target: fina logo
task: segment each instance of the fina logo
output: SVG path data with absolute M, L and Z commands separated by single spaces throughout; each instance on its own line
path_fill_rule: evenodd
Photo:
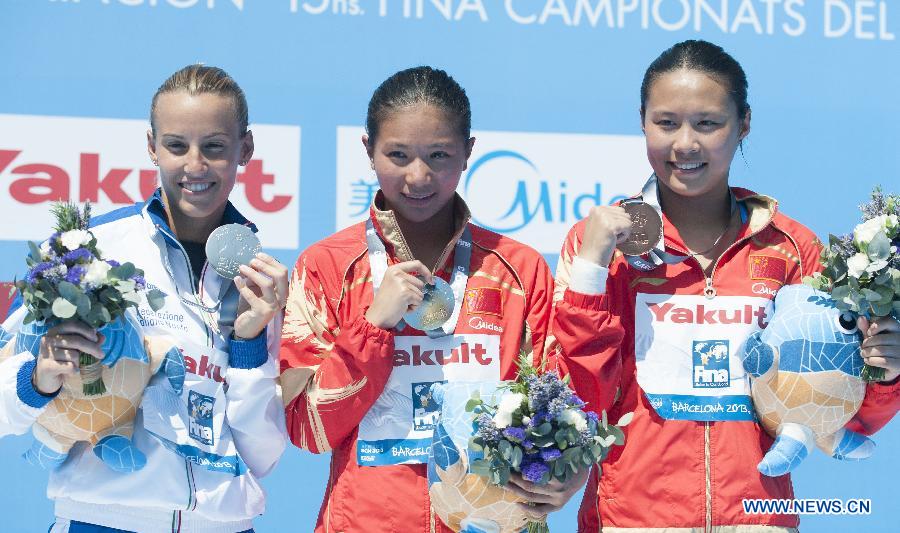
M 601 184 L 597 182 L 589 184 L 592 189 L 573 196 L 567 189 L 566 181 L 550 181 L 543 179 L 536 165 L 521 153 L 509 150 L 495 150 L 482 156 L 472 164 L 465 178 L 464 192 L 467 203 L 472 207 L 474 221 L 481 226 L 498 233 L 513 233 L 533 223 L 554 224 L 571 224 L 587 215 L 590 208 L 601 203 Z
M 703 341 L 693 341 L 693 388 L 723 388 L 730 386 L 729 347 L 729 340 L 705 340 Z

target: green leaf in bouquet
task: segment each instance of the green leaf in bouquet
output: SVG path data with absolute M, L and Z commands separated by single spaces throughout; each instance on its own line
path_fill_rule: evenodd
M 120 279 L 115 284 L 116 289 L 121 293 L 125 293 L 132 292 L 135 290 L 136 283 L 131 279 Z
M 477 475 L 484 477 L 491 477 L 491 462 L 487 460 L 483 459 L 477 459 L 479 460 L 472 461 L 470 465 L 471 471 Z
M 520 467 L 523 457 L 523 453 L 521 448 L 517 446 L 514 446 L 511 453 L 510 463 L 513 469 L 517 469 Z
M 482 439 L 479 437 L 473 437 L 469 439 L 468 447 L 471 451 L 476 452 L 480 452 L 484 450 L 482 443 Z
M 605 429 L 607 429 L 608 425 L 608 417 L 607 413 L 604 409 L 601 413 L 601 427 Z
M 836 301 L 840 301 L 844 300 L 849 296 L 851 292 L 851 288 L 847 285 L 843 285 L 834 287 L 831 294 L 832 298 Z
M 82 293 L 77 296 L 75 302 L 73 302 L 76 306 L 78 315 L 83 318 L 87 316 L 91 310 L 91 300 L 86 294 Z
M 885 303 L 872 304 L 871 307 L 873 315 L 878 316 L 886 316 L 892 313 L 893 305 L 891 302 L 883 302 Z
M 619 428 L 615 426 L 609 426 L 610 435 L 615 437 L 614 443 L 620 445 L 624 444 L 625 439 L 624 432 Z
M 465 408 L 465 412 L 473 412 L 475 408 L 483 404 L 483 401 L 477 398 L 472 398 L 467 401 Z M 149 303 L 149 296 L 148 301 Z
M 545 422 L 533 429 L 533 434 L 536 436 L 544 436 L 549 435 L 553 428 L 551 423 Z
M 574 426 L 570 426 L 567 431 L 566 436 L 568 443 L 574 443 L 578 441 L 580 435 L 578 430 Z
M 870 303 L 876 303 L 882 301 L 882 296 L 877 292 L 868 288 L 864 288 L 860 290 L 860 294 Z
M 122 280 L 129 279 L 135 275 L 136 268 L 132 262 L 126 262 L 117 267 L 117 277 Z
M 74 304 L 76 303 L 80 296 L 84 294 L 83 290 L 71 283 L 63 280 L 58 283 L 57 288 L 58 286 L 59 295 L 63 298 Z
M 499 476 L 498 484 L 502 486 L 507 485 L 509 481 L 511 473 L 510 467 L 505 464 L 497 468 Z
M 54 316 L 63 319 L 68 319 L 75 315 L 77 307 L 66 299 L 58 296 L 54 301 L 52 305 L 52 311 Z
M 879 285 L 890 286 L 892 281 L 892 273 L 890 269 L 886 269 L 873 279 L 872 283 Z
M 568 447 L 569 443 L 566 438 L 567 432 L 566 428 L 560 428 L 555 434 L 554 439 L 558 448 L 561 450 L 565 450 Z
M 27 325 L 35 321 L 36 317 L 31 311 L 28 311 L 25 316 L 23 320 L 23 324 Z
M 512 445 L 508 441 L 504 440 L 500 440 L 498 444 L 498 449 L 500 453 L 504 460 L 509 461 L 512 451 Z
M 616 425 L 621 428 L 626 426 L 632 421 L 634 414 L 632 411 L 621 416 L 619 420 Z
M 40 249 L 37 244 L 31 241 L 28 241 L 29 253 L 28 257 L 36 262 L 42 262 L 42 255 Z
M 890 241 L 883 231 L 878 231 L 868 245 L 867 254 L 870 260 L 883 260 L 889 258 L 891 243 Z
M 553 476 L 557 478 L 561 478 L 565 474 L 566 466 L 565 462 L 561 460 L 558 460 L 553 463 L 552 470 Z

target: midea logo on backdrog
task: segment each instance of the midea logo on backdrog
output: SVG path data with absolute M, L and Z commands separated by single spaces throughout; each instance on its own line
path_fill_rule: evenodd
M 533 222 L 546 223 L 573 223 L 586 215 L 591 207 L 603 203 L 601 182 L 580 182 L 570 188 L 568 181 L 545 179 L 536 165 L 522 153 L 510 150 L 495 150 L 481 156 L 471 166 L 464 179 L 463 193 L 468 203 L 478 205 L 478 209 L 473 209 L 473 219 L 480 225 L 495 232 L 509 233 L 521 230 Z M 609 199 L 608 203 L 616 201 L 618 197 Z

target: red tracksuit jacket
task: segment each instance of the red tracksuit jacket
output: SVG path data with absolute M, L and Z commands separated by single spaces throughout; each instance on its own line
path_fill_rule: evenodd
M 315 453 L 332 452 L 330 478 L 316 526 L 316 532 L 415 532 L 448 531 L 430 508 L 425 464 L 360 466 L 359 460 L 369 460 L 364 451 L 358 459 L 357 441 L 362 423 L 384 392 L 393 371 L 400 372 L 403 365 L 457 364 L 450 359 L 417 351 L 417 339 L 429 339 L 417 330 L 386 331 L 369 324 L 363 316 L 374 297 L 363 222 L 341 231 L 307 249 L 296 262 L 285 319 L 281 353 L 282 384 L 289 435 L 295 445 Z M 448 280 L 456 242 L 467 224 L 472 234 L 471 273 L 454 335 L 467 339 L 474 355 L 478 342 L 499 348 L 498 355 L 489 351 L 482 359 L 499 358 L 498 379 L 513 379 L 520 350 L 533 354 L 536 364 L 543 356 L 552 303 L 553 277 L 541 255 L 524 245 L 469 223 L 469 212 L 461 198 L 456 198 L 457 231 L 435 273 Z M 393 214 L 373 206 L 369 215 L 387 250 L 390 264 L 412 259 Z
M 715 526 L 739 526 L 731 531 L 771 531 L 798 526 L 798 516 L 744 514 L 741 502 L 743 498 L 794 498 L 790 476 L 771 478 L 761 475 L 755 467 L 774 441 L 753 421 L 705 422 L 663 419 L 651 405 L 636 376 L 635 339 L 652 339 L 649 331 L 639 331 L 635 319 L 636 303 L 671 294 L 675 307 L 656 307 L 656 320 L 705 321 L 695 309 L 676 309 L 680 301 L 697 302 L 709 282 L 717 293 L 704 308 L 711 309 L 725 301 L 741 303 L 723 316 L 756 323 L 759 298 L 772 299 L 780 286 L 801 282 L 802 277 L 819 269 L 819 243 L 811 231 L 778 212 L 775 200 L 738 188 L 732 189 L 748 215 L 736 241 L 722 256 L 708 279 L 695 259 L 645 272 L 630 267 L 618 252 L 611 263 L 605 295 L 581 295 L 568 289 L 570 266 L 579 249 L 585 224 L 578 222 L 569 233 L 562 250 L 556 281 L 555 310 L 551 331 L 563 349 L 563 361 L 580 396 L 589 402 L 588 409 L 607 410 L 612 421 L 633 410 L 635 419 L 625 429 L 626 445 L 614 448 L 603 465 L 599 484 L 596 468 L 589 481 L 579 515 L 579 531 L 590 532 L 638 528 L 687 528 L 679 531 L 709 531 Z M 873 433 L 889 421 L 900 405 L 900 385 L 869 384 L 863 406 L 847 427 L 859 432 Z M 686 256 L 686 249 L 674 227 L 664 218 L 665 244 L 669 252 Z M 642 322 L 642 328 L 654 328 L 653 319 Z M 702 339 L 704 325 L 698 325 L 696 330 Z M 754 305 L 744 307 L 742 297 Z

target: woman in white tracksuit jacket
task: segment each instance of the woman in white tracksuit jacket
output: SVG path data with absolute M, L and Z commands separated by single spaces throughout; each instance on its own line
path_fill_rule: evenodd
M 152 160 L 159 167 L 161 188 L 146 202 L 93 218 L 91 229 L 105 258 L 131 262 L 144 271 L 148 287 L 159 288 L 165 295 L 165 306 L 154 312 L 144 302 L 134 317 L 145 335 L 169 337 L 178 347 L 185 358 L 185 382 L 179 396 L 161 372 L 151 379 L 135 422 L 134 445 L 146 455 L 146 466 L 131 473 L 115 472 L 80 442 L 51 474 L 47 494 L 55 500 L 57 521 L 51 532 L 89 533 L 95 531 L 233 533 L 252 530 L 252 518 L 264 512 L 265 494 L 257 479 L 271 471 L 286 447 L 283 408 L 276 385 L 282 311 L 287 293 L 287 268 L 262 253 L 233 280 L 220 277 L 206 262 L 204 244 L 210 232 L 222 224 L 238 223 L 257 229 L 227 201 L 240 165 L 246 165 L 253 153 L 252 133 L 247 130 L 247 105 L 242 90 L 223 70 L 194 64 L 173 74 L 154 95 L 147 146 Z M 59 390 L 65 376 L 77 370 L 77 350 L 102 356 L 102 339 L 83 324 L 68 322 L 48 330 L 37 355 L 10 352 L 25 312 L 21 307 L 9 316 L 0 335 L 0 351 L 6 354 L 0 365 L 0 435 L 25 433 Z

